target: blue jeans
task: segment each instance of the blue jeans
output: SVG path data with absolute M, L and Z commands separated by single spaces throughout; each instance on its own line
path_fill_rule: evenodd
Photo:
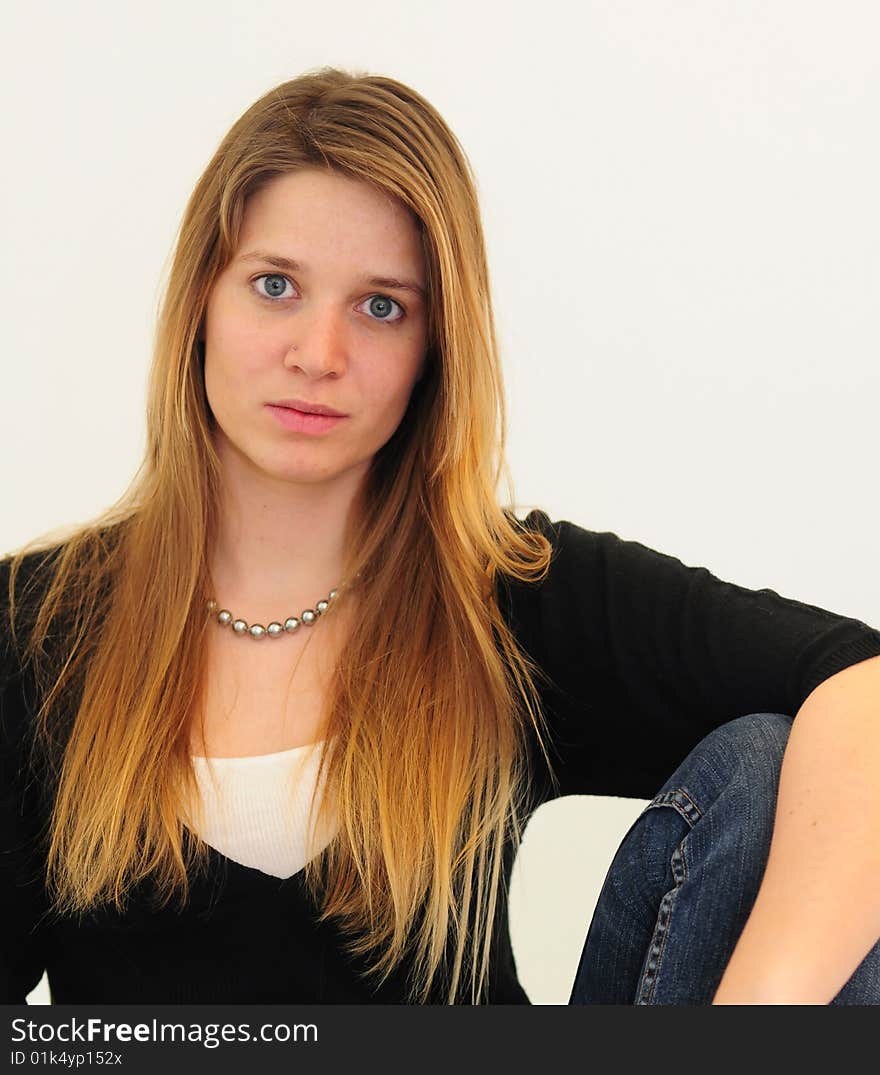
M 775 713 L 757 713 L 737 718 L 713 730 L 696 746 L 630 828 L 612 862 L 596 906 L 568 1004 L 624 1004 L 709 1005 L 755 901 L 766 864 L 774 820 L 779 772 L 793 718 Z M 880 940 L 830 1003 L 853 1005 L 880 1005 Z M 845 893 L 840 894 L 842 915 L 846 913 Z

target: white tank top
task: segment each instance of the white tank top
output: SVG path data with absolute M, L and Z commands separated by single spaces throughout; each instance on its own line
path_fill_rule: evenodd
M 287 878 L 297 872 L 329 843 L 336 830 L 336 826 L 307 829 L 308 813 L 312 792 L 315 787 L 323 739 L 314 743 L 271 754 L 232 758 L 192 756 L 201 797 L 187 824 L 207 843 L 227 857 L 241 864 L 280 878 Z

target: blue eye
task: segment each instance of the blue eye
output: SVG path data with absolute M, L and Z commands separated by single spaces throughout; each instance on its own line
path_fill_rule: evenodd
M 392 306 L 396 306 L 400 311 L 400 315 L 391 321 L 384 317 L 377 318 L 380 322 L 389 323 L 396 323 L 402 320 L 405 315 L 402 307 L 393 299 L 384 295 L 379 294 L 371 296 L 367 301 L 373 306 L 374 313 L 378 304 L 379 312 L 386 311 Z
M 371 295 L 365 302 L 370 302 L 373 313 L 371 319 L 381 324 L 397 324 L 403 320 L 406 315 L 404 310 L 400 303 L 386 295 L 380 294 Z M 293 284 L 288 277 L 279 273 L 264 273 L 254 278 L 252 283 L 256 284 L 260 280 L 275 281 L 267 286 L 274 294 L 266 294 L 261 291 L 256 292 L 259 297 L 270 303 L 277 303 L 280 299 L 291 296 L 283 296 L 284 283 Z M 392 319 L 381 315 L 390 311 L 394 306 L 399 310 L 398 316 Z
M 288 283 L 291 283 L 287 277 L 276 273 L 270 274 L 263 274 L 254 278 L 254 283 L 261 280 L 284 281 Z M 260 292 L 258 292 L 261 298 L 269 298 L 272 300 L 282 297 L 276 292 L 275 294 L 268 296 Z

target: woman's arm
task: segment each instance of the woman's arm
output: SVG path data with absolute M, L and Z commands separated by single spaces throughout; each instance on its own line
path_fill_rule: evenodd
M 773 834 L 765 873 L 756 901 L 715 995 L 713 1004 L 829 1004 L 880 937 L 880 655 L 847 667 L 821 683 L 809 695 L 796 714 L 783 757 Z
M 880 630 L 859 620 L 783 596 L 768 588 L 754 590 L 718 578 L 705 567 L 690 567 L 677 558 L 609 532 L 592 532 L 565 520 L 554 522 L 538 509 L 528 519 L 552 541 L 555 556 L 547 577 L 537 588 L 522 583 L 510 587 L 511 618 L 521 640 L 555 685 L 544 695 L 555 741 L 553 765 L 560 789 L 546 793 L 627 796 L 649 800 L 701 740 L 722 724 L 751 713 L 780 713 L 807 724 L 805 706 L 814 691 L 838 673 L 880 655 Z M 873 733 L 880 725 L 879 709 L 866 722 Z

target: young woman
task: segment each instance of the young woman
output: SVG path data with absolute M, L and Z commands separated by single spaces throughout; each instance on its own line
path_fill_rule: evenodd
M 596 911 L 571 1001 L 630 1003 L 817 1000 L 878 1001 L 877 830 L 880 802 L 872 777 L 880 758 L 880 631 L 767 590 L 749 591 L 641 545 L 532 511 L 523 522 L 495 496 L 504 464 L 505 412 L 482 229 L 472 173 L 456 138 L 429 103 L 399 81 L 324 68 L 276 87 L 250 107 L 222 140 L 186 208 L 157 331 L 148 400 L 146 458 L 128 493 L 109 513 L 63 538 L 33 543 L 3 561 L 2 704 L 2 1001 L 21 1003 L 47 970 L 53 1002 L 265 1002 L 524 1003 L 507 932 L 507 883 L 523 824 L 537 805 L 558 794 L 600 793 L 653 799 L 620 848 Z M 847 894 L 848 916 L 826 888 L 830 870 Z M 845 780 L 851 792 L 845 811 L 831 793 Z

